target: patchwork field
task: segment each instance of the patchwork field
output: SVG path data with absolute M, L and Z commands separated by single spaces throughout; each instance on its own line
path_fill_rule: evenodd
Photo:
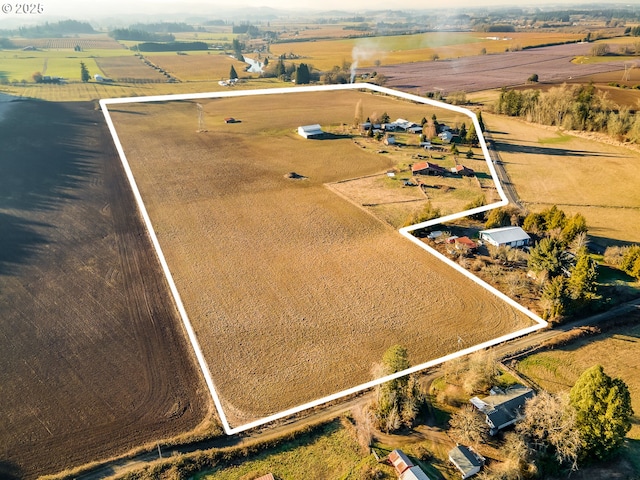
M 518 33 L 498 34 L 471 32 L 432 32 L 423 34 L 387 36 L 371 38 L 321 40 L 309 42 L 284 42 L 271 45 L 271 52 L 275 55 L 294 53 L 316 68 L 329 71 L 334 65 L 342 65 L 343 61 L 352 62 L 357 60 L 359 67 L 385 66 L 426 61 L 431 59 L 435 53 L 441 59 L 449 59 L 474 55 L 480 55 L 483 49 L 488 53 L 502 53 L 508 50 L 536 45 L 580 40 L 581 34 Z M 309 32 L 301 32 L 302 36 Z
M 583 65 L 573 64 L 572 60 L 579 55 L 583 55 L 589 51 L 589 44 L 571 44 L 491 55 L 479 55 L 434 62 L 416 61 L 416 63 L 400 65 L 383 65 L 379 67 L 366 67 L 365 72 L 374 70 L 387 76 L 386 86 L 407 91 L 425 92 L 432 91 L 454 92 L 459 91 L 471 92 L 524 84 L 533 73 L 538 74 L 540 82 L 552 82 L 559 83 L 580 77 L 624 69 L 623 62 L 612 59 L 608 62 Z
M 401 236 L 398 232 L 326 188 L 325 183 L 382 172 L 391 165 L 384 155 L 363 151 L 348 137 L 318 141 L 306 140 L 296 134 L 297 125 L 316 123 L 331 125 L 353 122 L 355 105 L 362 100 L 364 114 L 386 111 L 392 118 L 429 119 L 434 108 L 379 95 L 351 91 L 300 93 L 202 100 L 208 132 L 197 133 L 197 106 L 189 101 L 112 105 L 110 112 L 175 281 L 202 348 L 229 422 L 236 426 L 372 380 L 371 369 L 389 346 L 399 343 L 407 347 L 412 364 L 417 364 L 531 325 L 533 321 Z M 231 115 L 241 122 L 227 124 L 222 120 Z M 438 120 L 447 121 L 445 111 L 439 111 Z M 290 171 L 307 178 L 287 178 Z
M 599 243 L 605 245 L 613 241 L 640 242 L 640 178 L 627 173 L 640 167 L 640 152 L 623 147 L 599 142 L 576 136 L 561 134 L 554 129 L 537 125 L 506 117 L 487 115 L 485 119 L 501 157 L 522 201 L 533 211 L 539 211 L 555 204 L 568 213 L 581 213 L 586 217 L 590 235 Z
M 100 112 L 90 103 L 59 104 L 35 101 L 0 103 L 0 137 L 3 147 L 0 159 L 0 360 L 0 391 L 3 399 L 0 420 L 0 479 L 31 479 L 91 461 L 123 453 L 132 448 L 194 429 L 207 413 L 210 403 L 157 261 L 139 216 L 111 139 Z

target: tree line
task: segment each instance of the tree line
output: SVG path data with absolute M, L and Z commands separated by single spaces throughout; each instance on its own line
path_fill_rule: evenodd
M 620 107 L 607 98 L 605 94 L 597 91 L 593 84 L 570 86 L 564 84 L 557 87 L 552 87 L 546 92 L 530 89 L 520 91 L 503 89 L 493 108 L 496 113 L 523 118 L 532 122 L 559 127 L 570 130 L 603 132 L 619 139 L 636 143 L 640 143 L 640 116 L 626 107 Z

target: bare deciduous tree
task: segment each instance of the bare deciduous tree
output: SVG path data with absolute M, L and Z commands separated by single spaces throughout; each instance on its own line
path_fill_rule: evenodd
M 450 428 L 449 433 L 457 442 L 465 444 L 470 444 L 475 446 L 484 441 L 487 435 L 488 427 L 484 421 L 482 415 L 478 412 L 470 405 L 465 405 L 457 412 L 453 414 L 449 422 Z
M 559 463 L 569 465 L 572 470 L 576 470 L 578 457 L 581 443 L 580 434 L 576 424 L 576 412 L 569 404 L 568 395 L 555 395 L 542 391 L 526 403 L 522 421 L 518 423 L 516 429 L 526 440 L 531 448 L 540 454 L 554 456 Z

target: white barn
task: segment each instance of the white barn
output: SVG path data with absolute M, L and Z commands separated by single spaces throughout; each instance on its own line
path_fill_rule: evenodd
M 530 237 L 521 227 L 514 226 L 510 227 L 503 227 L 479 231 L 480 239 L 495 246 L 502 246 L 519 247 L 529 245 Z
M 298 134 L 307 139 L 321 138 L 325 135 L 320 125 L 318 124 L 312 124 L 314 125 L 298 126 Z

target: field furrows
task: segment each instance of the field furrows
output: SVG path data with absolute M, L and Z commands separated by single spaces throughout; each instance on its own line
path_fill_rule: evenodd
M 471 92 L 507 86 L 524 84 L 532 73 L 537 74 L 541 82 L 561 82 L 579 77 L 623 69 L 621 62 L 613 62 L 583 65 L 578 65 L 570 62 L 575 56 L 588 54 L 590 44 L 573 44 L 492 55 L 469 57 L 433 62 L 418 62 L 411 64 L 383 66 L 364 70 L 369 71 L 375 70 L 387 77 L 387 86 L 404 90 L 416 89 L 421 92 L 434 91 L 454 92 L 459 91 Z
M 0 332 L 0 355 L 3 367 L 0 373 L 5 417 L 0 424 L 0 459 L 18 478 L 32 478 L 126 450 L 141 443 L 194 427 L 204 415 L 206 402 L 200 394 L 201 382 L 195 371 L 178 320 L 144 230 L 137 217 L 128 188 L 108 135 L 97 123 L 101 119 L 91 104 L 63 105 L 25 101 L 8 113 L 2 134 L 10 135 L 15 149 L 9 149 L 0 164 L 3 195 L 0 200 L 3 235 L 0 246 L 14 255 L 0 258 Z M 25 136 L 30 133 L 38 139 L 45 124 L 51 136 L 40 145 Z M 82 139 L 84 147 L 72 153 L 66 149 Z M 112 207 L 110 216 L 99 213 L 106 202 Z M 176 405 L 184 407 L 175 417 Z M 21 121 L 31 125 L 22 129 Z

